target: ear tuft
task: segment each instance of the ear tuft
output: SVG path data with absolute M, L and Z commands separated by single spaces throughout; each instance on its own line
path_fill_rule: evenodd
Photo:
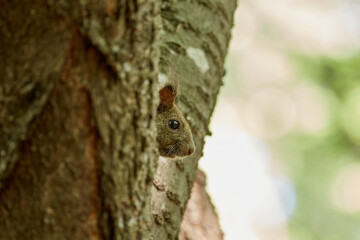
M 165 104 L 165 105 L 173 103 L 176 97 L 176 91 L 171 85 L 167 85 L 169 86 L 166 86 L 159 91 L 160 101 L 161 104 Z

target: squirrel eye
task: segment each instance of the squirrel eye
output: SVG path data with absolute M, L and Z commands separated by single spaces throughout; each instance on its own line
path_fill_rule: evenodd
M 177 120 L 170 120 L 169 123 L 170 128 L 175 130 L 178 129 L 180 124 L 179 123 Z

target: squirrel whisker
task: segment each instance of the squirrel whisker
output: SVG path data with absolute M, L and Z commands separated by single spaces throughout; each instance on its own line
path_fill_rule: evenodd
M 166 156 L 170 156 L 170 155 L 174 154 L 175 151 L 177 151 L 177 143 L 176 143 L 166 152 Z

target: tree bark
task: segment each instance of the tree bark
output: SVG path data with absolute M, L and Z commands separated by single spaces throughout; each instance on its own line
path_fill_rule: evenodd
M 161 39 L 161 56 L 172 63 L 178 76 L 180 84 L 180 96 L 179 107 L 192 128 L 196 149 L 194 154 L 184 160 L 172 161 L 159 161 L 152 191 L 152 210 L 159 227 L 153 229 L 154 239 L 173 239 L 178 235 L 181 220 L 197 173 L 198 161 L 202 155 L 205 136 L 210 134 L 208 127 L 210 118 L 214 108 L 224 72 L 223 64 L 227 51 L 233 19 L 233 15 L 236 5 L 236 1 L 219 1 L 215 0 L 209 1 L 173 1 L 163 1 L 161 14 L 163 22 L 163 29 Z
M 224 72 L 223 65 L 229 39 L 235 1 L 170 1 L 148 0 L 66 1 L 40 0 L 34 1 L 0 0 L 0 143 L 0 239 L 176 239 L 183 214 L 196 175 L 197 163 L 201 155 L 205 136 L 209 134 L 208 125 Z M 180 107 L 191 124 L 197 148 L 195 155 L 182 161 L 158 161 L 155 120 L 158 101 L 157 82 L 159 55 L 174 65 L 180 81 L 181 94 Z
M 223 240 L 223 233 L 220 227 L 217 215 L 209 197 L 205 189 L 206 185 L 206 177 L 204 173 L 200 170 L 198 170 L 197 176 L 191 191 L 191 196 L 187 204 L 182 223 L 180 229 L 179 240 Z

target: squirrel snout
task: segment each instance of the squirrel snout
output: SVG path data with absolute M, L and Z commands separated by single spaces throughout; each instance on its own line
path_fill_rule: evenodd
M 190 154 L 194 153 L 195 149 L 192 145 L 190 148 L 189 146 L 188 154 L 186 155 L 192 155 Z

